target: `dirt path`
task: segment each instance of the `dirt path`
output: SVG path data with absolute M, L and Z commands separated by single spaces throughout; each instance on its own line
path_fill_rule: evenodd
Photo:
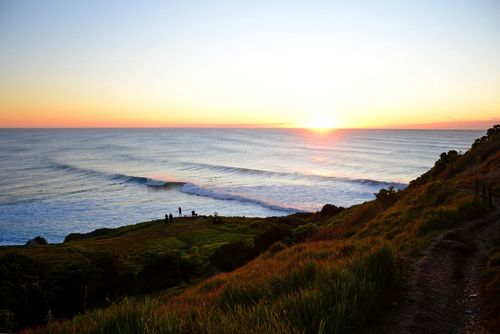
M 408 284 L 402 297 L 402 304 L 394 304 L 389 312 L 380 319 L 374 328 L 370 326 L 369 333 L 488 333 L 484 326 L 484 320 L 488 316 L 483 314 L 479 299 L 479 278 L 482 267 L 487 257 L 493 239 L 500 237 L 500 214 L 497 210 L 484 219 L 469 221 L 452 230 L 445 232 L 429 246 L 424 255 L 414 266 L 409 273 Z

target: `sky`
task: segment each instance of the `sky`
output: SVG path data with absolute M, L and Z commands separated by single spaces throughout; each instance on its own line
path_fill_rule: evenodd
M 313 127 L 369 128 L 386 127 L 430 127 L 483 128 L 500 121 L 500 0 L 443 1 L 232 1 L 62 1 L 0 0 L 0 127 L 163 127 L 174 126 Z

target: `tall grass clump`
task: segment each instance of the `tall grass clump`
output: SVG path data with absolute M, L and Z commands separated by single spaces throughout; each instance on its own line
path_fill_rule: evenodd
M 84 333 L 107 334 L 129 334 L 142 333 L 146 334 L 161 333 L 180 333 L 180 330 L 176 322 L 169 321 L 168 317 L 159 317 L 157 311 L 160 306 L 159 300 L 152 298 L 147 298 L 140 300 L 125 298 L 119 303 L 114 304 L 105 309 L 93 311 L 83 315 L 78 315 L 70 321 L 50 321 L 45 328 L 31 329 L 23 331 L 22 333 L 60 333 L 77 334 Z
M 424 218 L 423 222 L 418 227 L 417 233 L 420 235 L 432 231 L 445 229 L 451 227 L 456 224 L 466 220 L 475 218 L 480 216 L 487 211 L 487 207 L 478 200 L 474 198 L 468 198 L 453 206 L 445 206 L 430 210 Z

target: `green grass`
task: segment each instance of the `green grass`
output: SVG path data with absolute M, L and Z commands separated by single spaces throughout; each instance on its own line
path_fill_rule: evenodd
M 88 235 L 80 235 L 79 239 L 68 241 L 64 243 L 45 246 L 35 246 L 31 247 L 17 246 L 0 247 L 0 256 L 10 252 L 15 252 L 40 259 L 49 265 L 67 262 L 80 259 L 95 251 L 108 251 L 118 253 L 125 256 L 134 256 L 143 252 L 152 252 L 179 251 L 186 254 L 207 257 L 218 247 L 225 243 L 242 240 L 251 241 L 260 230 L 263 219 L 255 218 L 245 218 L 223 219 L 221 223 L 216 225 L 212 224 L 210 217 L 199 217 L 195 218 L 175 218 L 173 224 L 166 226 L 163 220 L 151 221 L 113 229 L 99 230 Z M 250 228 L 251 224 L 258 228 Z

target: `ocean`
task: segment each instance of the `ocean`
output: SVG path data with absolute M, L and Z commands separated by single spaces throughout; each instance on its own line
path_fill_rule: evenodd
M 373 199 L 375 192 L 384 187 L 404 188 L 410 181 L 432 167 L 439 154 L 449 150 L 466 151 L 474 140 L 485 131 L 414 130 L 338 130 L 324 133 L 297 129 L 0 129 L 0 245 L 22 244 L 37 235 L 42 235 L 50 242 L 61 242 L 67 234 L 74 232 L 86 232 L 105 227 L 115 227 L 163 217 L 168 213 L 178 216 L 178 206 L 188 215 L 194 210 L 201 215 L 246 216 L 258 217 L 287 215 L 294 212 L 319 210 L 326 202 L 345 207 Z

